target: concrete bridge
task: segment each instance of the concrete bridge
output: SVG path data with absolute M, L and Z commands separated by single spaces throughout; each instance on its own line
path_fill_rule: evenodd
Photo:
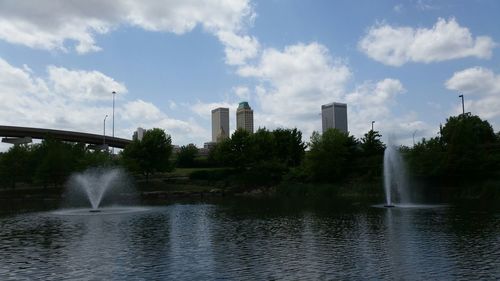
M 123 148 L 133 141 L 127 139 L 105 136 L 101 135 L 70 131 L 46 129 L 42 128 L 21 127 L 13 126 L 0 126 L 0 136 L 7 137 L 2 139 L 2 142 L 13 143 L 19 143 L 30 142 L 31 138 L 38 139 L 44 139 L 48 137 L 64 141 L 85 143 L 100 146 L 104 144 L 111 147 L 119 148 Z

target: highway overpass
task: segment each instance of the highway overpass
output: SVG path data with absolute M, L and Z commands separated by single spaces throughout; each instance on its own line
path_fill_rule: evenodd
M 96 145 L 102 145 L 104 141 L 103 135 L 93 134 L 80 132 L 59 130 L 40 128 L 9 126 L 0 126 L 0 137 L 23 138 L 44 139 L 48 137 L 64 141 L 84 143 Z M 127 139 L 105 136 L 105 144 L 111 147 L 119 148 L 123 148 L 131 142 L 131 140 Z

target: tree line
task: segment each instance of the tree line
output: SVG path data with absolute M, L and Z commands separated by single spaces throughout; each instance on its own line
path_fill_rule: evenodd
M 7 152 L 0 154 L 0 186 L 6 187 L 15 188 L 18 183 L 22 183 L 30 185 L 36 185 L 46 187 L 50 185 L 55 186 L 61 186 L 73 172 L 83 170 L 89 167 L 106 165 L 110 165 L 112 161 L 107 153 L 96 151 L 87 150 L 85 144 L 79 143 L 69 143 L 50 138 L 43 139 L 42 143 L 28 145 L 28 144 L 15 145 L 9 148 Z
M 39 144 L 12 146 L 7 152 L 0 154 L 0 184 L 5 187 L 14 187 L 18 181 L 38 185 L 61 185 L 72 172 L 82 170 L 92 166 L 119 165 L 124 167 L 134 174 L 145 176 L 147 180 L 152 174 L 170 171 L 178 167 L 219 167 L 223 169 L 193 172 L 193 178 L 218 180 L 233 179 L 232 183 L 248 186 L 266 186 L 278 184 L 283 181 L 311 183 L 340 183 L 355 179 L 370 182 L 380 181 L 383 173 L 383 155 L 385 147 L 379 132 L 371 130 L 358 139 L 351 135 L 334 129 L 329 129 L 322 134 L 314 132 L 307 144 L 302 138 L 302 134 L 299 130 L 281 128 L 273 130 L 262 128 L 251 134 L 244 130 L 237 130 L 227 139 L 220 141 L 210 151 L 208 157 L 198 156 L 198 149 L 192 144 L 180 147 L 179 151 L 174 155 L 170 136 L 160 129 L 155 128 L 146 131 L 142 140 L 135 140 L 118 155 L 111 157 L 110 153 L 88 150 L 84 144 L 72 144 L 48 138 Z M 447 119 L 438 136 L 428 139 L 423 139 L 411 147 L 401 146 L 400 150 L 407 161 L 412 176 L 429 182 L 462 182 L 466 180 L 483 180 L 487 179 L 500 180 L 500 133 L 495 134 L 491 125 L 477 116 L 469 115 L 459 115 Z

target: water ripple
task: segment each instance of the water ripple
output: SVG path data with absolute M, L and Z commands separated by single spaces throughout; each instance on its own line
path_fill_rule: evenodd
M 245 209 L 232 206 L 204 204 L 178 204 L 162 207 L 150 207 L 148 211 L 92 216 L 61 216 L 50 213 L 32 213 L 0 217 L 0 280 L 214 280 L 361 280 L 372 279 L 381 280 L 494 280 L 500 278 L 500 217 L 495 214 L 474 214 L 457 212 L 449 208 L 427 209 L 382 209 L 374 208 L 326 213 L 303 210 L 286 213 L 269 208 L 264 212 L 258 209 Z

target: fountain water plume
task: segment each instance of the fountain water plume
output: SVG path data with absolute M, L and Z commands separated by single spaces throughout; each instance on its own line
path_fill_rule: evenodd
M 383 165 L 384 173 L 384 185 L 386 201 L 385 203 L 385 207 L 394 207 L 394 203 L 396 200 L 400 203 L 409 203 L 408 192 L 408 184 L 406 170 L 406 166 L 397 146 L 393 144 L 391 138 L 389 138 L 388 146 L 385 150 L 384 155 L 384 167 Z
M 72 182 L 79 187 L 84 190 L 91 205 L 93 210 L 97 210 L 105 194 L 116 181 L 121 177 L 122 171 L 116 168 L 112 169 L 103 169 L 93 168 L 77 174 L 73 175 Z

